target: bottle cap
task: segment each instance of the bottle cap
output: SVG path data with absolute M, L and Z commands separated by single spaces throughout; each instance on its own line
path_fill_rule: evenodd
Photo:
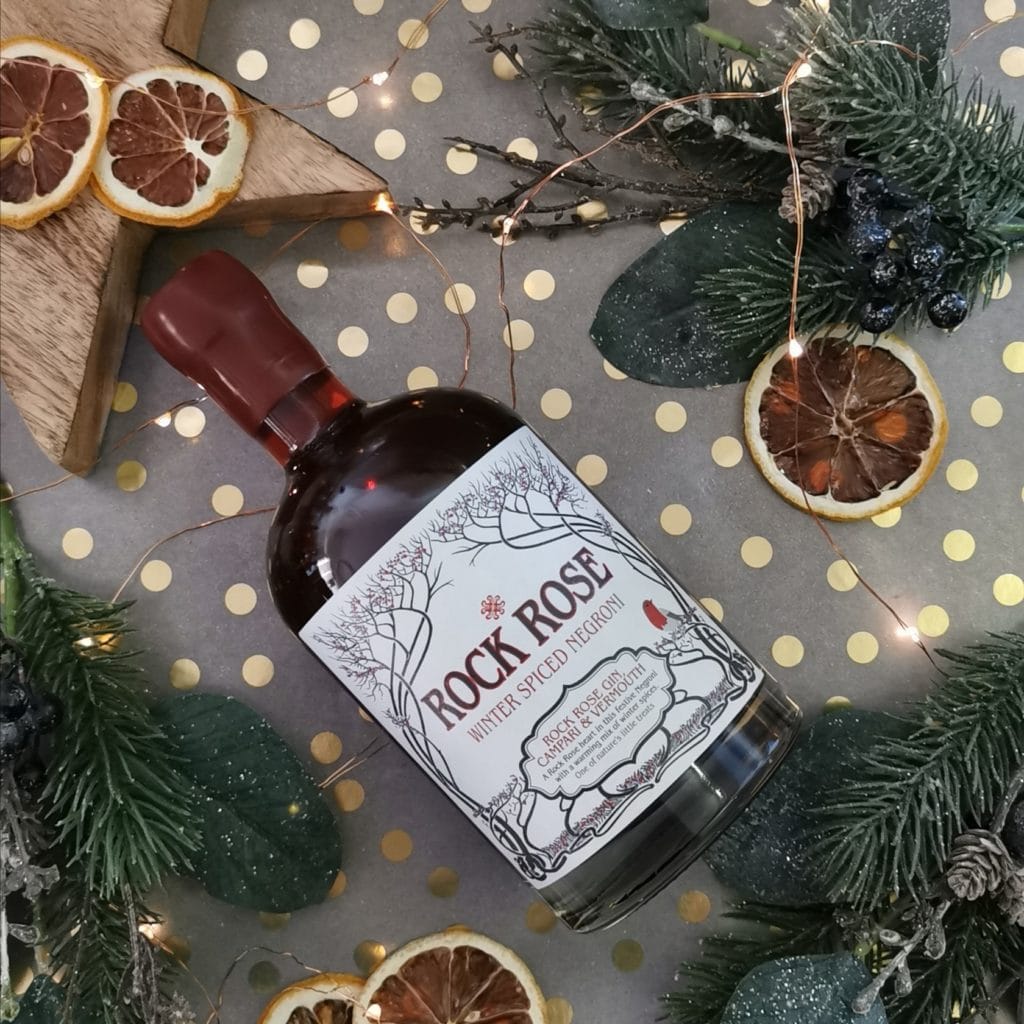
M 190 261 L 151 297 L 143 309 L 141 325 L 152 344 L 174 367 L 192 379 L 246 431 L 255 435 L 273 407 L 300 383 L 326 368 L 325 360 L 279 308 L 261 281 L 241 263 L 223 251 L 211 250 Z

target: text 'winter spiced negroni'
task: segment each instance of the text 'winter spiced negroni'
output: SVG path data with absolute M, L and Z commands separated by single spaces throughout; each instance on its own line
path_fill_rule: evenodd
M 286 488 L 268 539 L 269 586 L 284 621 L 572 928 L 586 930 L 612 924 L 662 888 L 727 825 L 777 766 L 798 730 L 799 712 L 768 676 L 515 413 L 492 399 L 468 390 L 428 389 L 369 404 L 355 397 L 328 369 L 323 358 L 285 317 L 257 277 L 227 254 L 209 251 L 180 270 L 145 306 L 142 325 L 155 347 L 285 466 Z

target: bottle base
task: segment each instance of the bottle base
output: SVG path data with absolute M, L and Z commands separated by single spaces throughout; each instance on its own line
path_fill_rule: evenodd
M 756 696 L 716 744 L 703 754 L 655 804 L 610 843 L 568 875 L 539 892 L 568 927 L 581 932 L 597 931 L 615 924 L 661 891 L 698 857 L 739 814 L 776 770 L 797 737 L 802 713 L 769 679 L 765 681 Z

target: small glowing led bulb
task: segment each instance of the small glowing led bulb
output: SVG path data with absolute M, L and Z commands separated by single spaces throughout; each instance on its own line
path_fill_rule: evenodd
M 804 348 L 798 339 L 794 337 L 790 337 L 788 344 L 788 355 L 793 358 L 798 358 L 804 354 Z
M 383 70 L 370 75 L 370 81 L 376 86 L 381 86 L 387 82 L 390 76 L 388 70 Z

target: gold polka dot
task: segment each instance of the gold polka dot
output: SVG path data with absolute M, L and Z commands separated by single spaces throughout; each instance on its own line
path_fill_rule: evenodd
M 658 427 L 663 431 L 672 433 L 677 432 L 685 426 L 687 419 L 686 409 L 677 401 L 665 401 L 658 406 L 655 413 L 655 421 Z
M 374 971 L 386 957 L 386 949 L 383 944 L 370 940 L 364 940 L 357 945 L 353 953 L 354 962 L 362 974 L 368 975 Z
M 689 890 L 679 896 L 677 902 L 677 913 L 684 922 L 694 924 L 703 922 L 711 913 L 711 901 L 708 895 L 700 890 Z
M 492 62 L 492 70 L 494 75 L 498 78 L 504 81 L 511 81 L 516 79 L 519 73 L 517 66 L 522 67 L 523 61 L 521 53 L 516 55 L 516 64 L 513 64 L 505 54 L 499 52 L 494 55 Z
M 134 492 L 143 487 L 147 478 L 147 470 L 141 463 L 135 460 L 127 460 L 119 464 L 116 473 L 116 481 L 118 488 L 125 492 Z
M 274 931 L 283 929 L 289 922 L 291 917 L 291 913 L 259 912 L 259 920 L 262 927 L 267 930 Z
M 169 670 L 169 680 L 172 687 L 181 690 L 191 690 L 198 684 L 201 674 L 200 669 L 196 662 L 187 658 L 179 658 L 172 663 Z
M 436 101 L 441 95 L 443 91 L 443 83 L 439 76 L 431 72 L 422 72 L 414 77 L 411 84 L 411 91 L 414 98 L 424 103 L 430 103 Z
M 538 149 L 535 143 L 527 137 L 517 137 L 508 143 L 506 147 L 506 152 L 520 157 L 527 160 L 536 160 L 538 156 Z
M 1002 358 L 1003 363 L 1007 370 L 1013 373 L 1020 374 L 1024 374 L 1024 341 L 1013 341 L 1006 345 L 1003 351 Z
M 569 415 L 572 408 L 572 400 L 570 394 L 562 388 L 551 388 L 542 395 L 540 405 L 542 413 L 547 417 L 554 420 L 562 419 Z
M 933 638 L 941 636 L 948 630 L 950 623 L 948 613 L 939 605 L 926 605 L 919 611 L 917 618 L 917 628 L 921 634 Z
M 242 668 L 242 676 L 244 681 L 252 687 L 259 688 L 267 685 L 272 680 L 274 672 L 274 665 L 270 658 L 260 654 L 249 656 L 244 662 Z
M 528 297 L 536 301 L 542 301 L 551 297 L 555 290 L 556 284 L 553 275 L 546 270 L 536 269 L 527 274 L 523 283 L 523 290 Z
M 413 848 L 413 842 L 407 831 L 400 829 L 395 829 L 387 832 L 382 838 L 380 844 L 381 852 L 386 859 L 392 862 L 400 862 L 406 860 L 411 855 Z
M 743 448 L 739 440 L 731 436 L 723 436 L 716 439 L 711 448 L 712 459 L 718 465 L 724 468 L 730 468 L 738 464 L 742 458 Z
M 551 931 L 557 923 L 557 918 L 553 911 L 545 902 L 538 900 L 533 902 L 528 906 L 525 917 L 527 928 L 533 932 L 542 934 Z
M 35 973 L 31 966 L 25 966 L 24 968 L 12 970 L 11 989 L 15 996 L 19 997 L 25 994 L 35 978 Z
M 573 1005 L 566 998 L 557 996 L 546 999 L 546 1024 L 572 1024 L 574 1013 Z
M 902 515 L 902 510 L 899 506 L 884 512 L 880 513 L 871 517 L 872 522 L 876 525 L 882 528 L 890 528 L 896 525 L 900 522 Z
M 823 706 L 825 711 L 829 712 L 853 707 L 852 703 L 847 697 L 840 695 L 836 695 L 827 699 Z
M 826 573 L 826 577 L 829 584 L 835 591 L 844 592 L 852 590 L 857 586 L 858 581 L 851 564 L 846 559 L 838 559 L 830 564 Z
M 644 957 L 643 948 L 639 942 L 631 939 L 623 939 L 616 943 L 612 951 L 612 962 L 617 969 L 624 972 L 630 972 L 638 969 L 642 964 Z
M 350 117 L 356 113 L 359 103 L 358 95 L 355 90 L 347 87 L 340 86 L 332 89 L 328 96 L 327 107 L 330 114 L 337 118 L 342 119 Z
M 269 234 L 272 227 L 271 222 L 258 220 L 248 222 L 242 225 L 242 230 L 247 236 L 255 238 L 262 238 Z
M 301 18 L 294 21 L 289 28 L 289 38 L 293 46 L 300 49 L 312 49 L 320 41 L 321 33 L 320 27 L 317 22 L 309 18 Z
M 1018 575 L 1011 573 L 1007 573 L 999 576 L 993 583 L 993 595 L 1000 604 L 1010 607 L 1020 604 L 1024 599 L 1024 580 Z
M 752 60 L 741 56 L 731 61 L 728 70 L 728 79 L 735 86 L 742 89 L 751 87 L 756 76 L 756 66 Z
M 276 965 L 266 960 L 254 963 L 248 973 L 248 982 L 253 991 L 260 993 L 270 993 L 275 991 L 279 988 L 281 981 L 280 971 Z
M 771 544 L 766 538 L 759 536 L 751 536 L 742 543 L 740 552 L 743 562 L 750 567 L 759 569 L 768 565 L 773 556 L 773 548 Z
M 1011 77 L 1019 77 L 1024 76 L 1024 47 L 1020 46 L 1010 46 L 1003 51 L 1000 56 L 999 63 L 1000 67 L 1004 73 Z
M 490 8 L 492 0 L 462 0 L 462 4 L 464 9 L 471 13 L 482 13 Z
M 425 226 L 424 221 L 427 215 L 424 211 L 413 211 L 409 216 L 409 223 L 412 230 L 419 235 L 430 235 L 441 229 L 440 225 L 435 223 Z M 433 208 L 426 204 L 428 209 Z
M 153 592 L 160 592 L 166 589 L 171 583 L 173 574 L 171 568 L 167 562 L 159 559 L 154 559 L 145 563 L 140 572 L 140 583 L 147 590 Z
M 943 539 L 943 551 L 950 560 L 958 562 L 966 561 L 972 557 L 975 551 L 975 540 L 971 533 L 963 529 L 955 529 L 948 532 Z
M 364 220 L 353 219 L 344 221 L 337 231 L 337 238 L 342 247 L 348 251 L 359 251 L 366 247 L 371 238 L 370 229 Z
M 673 212 L 666 217 L 659 221 L 658 225 L 663 235 L 668 236 L 681 227 L 687 222 L 688 216 L 685 212 Z
M 377 135 L 374 142 L 375 151 L 381 159 L 392 160 L 398 159 L 405 152 L 406 142 L 404 135 L 396 129 L 389 129 L 381 130 Z
M 585 117 L 597 117 L 601 115 L 605 102 L 605 97 L 603 91 L 595 85 L 588 85 L 581 88 L 575 96 Z
M 469 284 L 459 282 L 447 288 L 444 293 L 444 303 L 446 308 L 454 314 L 458 314 L 460 310 L 464 313 L 469 313 L 476 305 L 476 293 Z
M 949 486 L 958 491 L 968 491 L 976 485 L 978 478 L 978 470 L 974 463 L 966 459 L 957 459 L 950 463 L 946 470 L 946 479 Z
M 619 381 L 627 379 L 628 375 L 617 368 L 606 359 L 603 362 L 603 369 L 606 375 L 613 380 Z
M 296 270 L 296 276 L 300 284 L 309 289 L 314 289 L 324 286 L 329 276 L 329 271 L 324 262 L 318 259 L 307 259 L 300 262 Z
M 865 631 L 859 631 L 852 634 L 847 641 L 847 654 L 850 659 L 859 664 L 868 664 L 876 658 L 879 652 L 879 643 L 872 633 Z
M 413 390 L 436 387 L 439 382 L 438 375 L 431 367 L 425 366 L 417 366 L 407 376 L 406 384 L 409 390 Z
M 268 69 L 268 61 L 266 57 L 261 51 L 254 49 L 249 49 L 240 54 L 236 62 L 236 68 L 240 77 L 248 81 L 257 81 L 265 75 Z
M 236 486 L 229 484 L 217 486 L 211 497 L 211 504 L 215 512 L 223 516 L 233 515 L 242 509 L 244 502 L 243 492 Z
M 336 733 L 329 731 L 320 731 L 310 740 L 310 749 L 311 755 L 319 764 L 329 764 L 337 760 L 341 755 L 343 747 L 341 739 Z
M 336 898 L 344 892 L 347 886 L 347 876 L 343 870 L 339 870 L 327 894 L 329 898 Z
M 659 519 L 660 525 L 663 531 L 672 536 L 678 536 L 686 533 L 692 525 L 692 515 L 686 506 L 678 503 L 666 505 L 662 510 Z
M 345 812 L 351 812 L 359 809 L 365 801 L 365 789 L 357 780 L 346 778 L 337 783 L 334 788 L 334 798 L 339 809 Z
M 363 328 L 356 326 L 349 326 L 342 329 L 337 336 L 337 347 L 343 355 L 354 358 L 359 356 L 366 352 L 369 342 L 368 334 Z
M 576 474 L 582 482 L 591 487 L 597 486 L 607 478 L 608 468 L 606 461 L 600 456 L 595 454 L 587 454 L 580 458 L 577 463 L 575 469 Z
M 988 428 L 996 425 L 1001 421 L 1003 414 L 1002 403 L 996 398 L 989 395 L 982 395 L 971 404 L 971 418 L 977 425 Z
M 418 19 L 407 19 L 400 24 L 397 34 L 400 44 L 407 49 L 419 49 L 425 45 L 429 37 L 429 29 L 425 22 Z
M 710 597 L 705 597 L 700 599 L 700 603 L 717 621 L 722 622 L 724 618 L 724 610 L 722 605 L 717 599 Z
M 598 200 L 592 200 L 583 203 L 576 207 L 576 215 L 584 222 L 593 223 L 604 221 L 608 218 L 608 211 L 605 203 Z
M 136 389 L 131 383 L 124 381 L 119 381 L 116 385 L 111 405 L 112 411 L 120 413 L 127 412 L 134 408 L 138 400 L 138 394 Z M 1023 348 L 1024 343 L 1020 343 Z
M 70 529 L 62 536 L 62 549 L 67 557 L 78 560 L 86 558 L 93 550 L 94 542 L 91 534 L 87 529 L 75 527 Z
M 361 706 L 358 709 L 358 714 L 364 721 L 369 723 L 374 724 L 374 720 L 372 716 Z
M 987 295 L 993 300 L 1000 300 L 1006 297 L 1012 289 L 1012 279 L 1008 271 L 1004 271 L 991 287 L 985 289 Z
M 416 300 L 412 295 L 406 292 L 396 292 L 388 299 L 386 305 L 386 312 L 389 318 L 395 323 L 404 324 L 410 323 L 417 315 L 418 307 Z
M 1016 12 L 1016 7 L 1015 0 L 986 0 L 984 8 L 985 16 L 992 21 L 999 21 L 1012 18 Z
M 446 163 L 449 170 L 456 174 L 461 175 L 469 174 L 476 168 L 478 161 L 477 154 L 462 143 L 449 148 L 446 154 Z
M 781 635 L 773 642 L 771 650 L 772 657 L 780 667 L 787 668 L 795 667 L 804 659 L 804 645 L 797 637 L 790 635 Z
M 202 410 L 194 406 L 190 406 L 181 409 L 174 415 L 174 428 L 180 436 L 191 439 L 199 436 L 205 428 L 206 418 Z
M 245 583 L 237 583 L 230 586 L 224 594 L 224 603 L 228 611 L 239 616 L 249 614 L 255 607 L 257 603 L 257 593 L 253 587 Z
M 444 866 L 436 867 L 428 876 L 427 883 L 429 891 L 435 896 L 443 898 L 449 898 L 455 895 L 459 882 L 459 874 L 452 869 Z
M 357 12 L 365 16 L 371 16 L 379 13 L 383 6 L 383 0 L 353 0 L 353 5 Z
M 508 324 L 503 328 L 502 337 L 506 347 L 510 345 L 517 351 L 522 351 L 529 348 L 534 342 L 535 338 L 534 329 L 530 323 L 523 319 L 512 319 L 511 324 L 511 343 L 510 339 L 510 333 Z

